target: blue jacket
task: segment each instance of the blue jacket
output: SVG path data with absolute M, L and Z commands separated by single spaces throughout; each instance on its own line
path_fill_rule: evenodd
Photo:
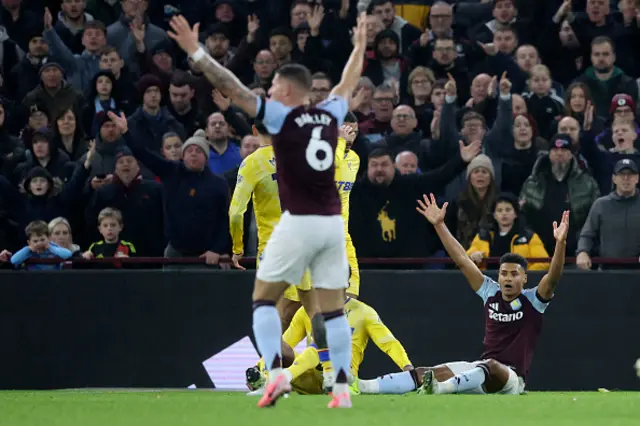
M 228 252 L 230 242 L 228 209 L 229 201 L 229 190 L 225 179 L 217 176 L 206 165 L 204 171 L 193 171 L 188 169 L 182 161 L 171 161 L 154 152 L 127 132 L 123 137 L 136 157 L 161 179 L 163 184 L 163 206 L 165 217 L 165 227 L 170 244 L 178 251 L 198 256 L 208 250 L 220 254 Z
M 21 265 L 29 259 L 35 258 L 36 259 L 46 259 L 55 258 L 68 259 L 72 257 L 72 253 L 70 250 L 61 247 L 50 241 L 49 248 L 43 253 L 38 253 L 31 251 L 29 247 L 25 246 L 11 257 L 11 263 L 15 266 Z M 60 270 L 63 264 L 31 264 L 26 266 L 27 270 Z
M 56 61 L 65 69 L 66 75 L 66 79 L 72 87 L 83 93 L 87 91 L 94 76 L 99 70 L 99 63 L 100 59 L 98 55 L 89 54 L 86 50 L 81 55 L 74 55 L 69 48 L 62 40 L 56 30 L 53 28 L 44 32 L 44 38 L 47 42 L 49 46 L 49 54 L 52 59 Z
M 239 147 L 229 139 L 227 149 L 223 154 L 219 154 L 211 147 L 208 163 L 209 167 L 212 171 L 214 173 L 221 176 L 227 172 L 236 168 L 242 163 L 242 159 Z

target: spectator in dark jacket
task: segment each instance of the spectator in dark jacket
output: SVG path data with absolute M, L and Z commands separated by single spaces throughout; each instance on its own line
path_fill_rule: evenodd
M 119 19 L 122 13 L 122 8 L 121 3 L 126 3 L 126 1 L 120 2 L 121 1 L 101 0 L 86 0 L 86 10 L 96 19 L 101 21 L 106 25 L 110 25 Z
M 53 145 L 67 154 L 72 161 L 77 161 L 88 151 L 88 146 L 82 126 L 73 109 L 68 109 L 57 117 L 54 117 L 53 124 L 54 133 L 53 140 Z
M 24 183 L 24 194 L 4 177 L 0 175 L 0 197 L 6 205 L 11 206 L 11 211 L 15 219 L 24 227 L 33 220 L 40 220 L 49 221 L 59 216 L 67 216 L 76 199 L 81 196 L 84 184 L 91 166 L 91 161 L 93 154 L 93 149 L 88 155 L 82 167 L 78 167 L 71 178 L 60 191 L 56 193 L 52 176 L 47 170 L 41 167 L 36 167 L 30 170 Z
M 193 77 L 186 73 L 181 71 L 176 71 L 173 76 L 169 88 L 169 92 L 170 102 L 167 107 L 170 113 L 183 127 L 186 135 L 190 136 L 194 134 L 196 130 L 206 127 L 206 120 L 195 100 L 195 89 L 192 82 Z
M 365 63 L 365 67 L 362 75 L 369 78 L 376 86 L 393 80 L 400 90 L 404 92 L 407 82 L 408 63 L 400 54 L 399 46 L 400 42 L 397 34 L 391 30 L 384 30 L 377 34 L 374 44 L 374 57 L 366 59 Z
M 397 35 L 400 42 L 399 46 L 398 46 L 401 52 L 407 52 L 410 45 L 421 36 L 421 31 L 396 14 L 396 13 L 392 0 L 374 0 L 369 4 L 368 13 L 378 15 L 381 19 L 386 29 L 394 31 Z
M 126 118 L 110 113 L 110 117 L 117 125 L 135 156 L 161 178 L 163 183 L 163 198 L 167 235 L 169 242 L 165 251 L 165 257 L 184 257 L 195 256 L 204 258 L 207 264 L 217 264 L 222 254 L 228 253 L 230 241 L 228 212 L 229 192 L 226 181 L 212 173 L 207 164 L 209 149 L 204 132 L 198 132 L 182 146 L 182 161 L 169 161 L 150 149 L 129 133 Z
M 596 115 L 605 118 L 609 115 L 609 106 L 612 99 L 616 94 L 625 93 L 629 95 L 634 100 L 638 100 L 638 87 L 636 81 L 629 77 L 619 68 L 615 66 L 616 60 L 616 55 L 612 40 L 605 36 L 601 36 L 594 39 L 591 45 L 591 61 L 593 65 L 587 69 L 585 73 L 577 79 L 579 81 L 585 83 L 589 88 L 594 100 L 596 109 Z
M 142 107 L 141 105 L 128 120 L 130 125 L 131 137 L 139 143 L 143 143 L 156 152 L 160 153 L 162 137 L 165 133 L 170 132 L 178 133 L 183 140 L 186 139 L 183 126 L 170 114 L 166 108 L 161 106 L 162 95 L 161 94 L 161 83 L 159 79 L 152 75 L 145 75 L 140 80 L 138 84 L 139 93 L 143 99 Z
M 42 36 L 42 32 L 36 32 L 29 36 L 28 50 L 26 55 L 13 68 L 9 70 L 4 65 L 5 73 L 7 76 L 7 92 L 10 98 L 19 102 L 31 91 L 38 86 L 40 81 L 39 72 L 42 64 L 47 58 L 49 50 L 47 42 Z M 5 72 L 10 70 L 10 73 Z
M 106 207 L 115 208 L 121 212 L 125 226 L 120 236 L 123 240 L 135 241 L 137 256 L 159 257 L 163 255 L 165 245 L 163 218 L 162 185 L 154 181 L 143 179 L 140 175 L 140 168 L 130 149 L 125 145 L 118 148 L 116 155 L 116 163 L 113 181 L 95 191 L 91 202 L 86 211 L 87 232 L 95 239 L 99 239 L 97 232 L 98 225 L 97 220 L 99 212 Z
M 29 35 L 42 30 L 42 16 L 24 8 L 21 1 L 13 1 L 3 1 L 0 7 L 0 22 L 11 39 L 17 43 L 20 48 L 24 51 L 28 51 Z
M 135 82 L 137 78 L 133 73 L 128 70 L 116 49 L 110 46 L 106 46 L 100 53 L 100 69 L 104 71 L 107 70 L 111 71 L 115 78 L 115 87 L 120 97 L 120 108 L 128 115 L 132 113 L 136 109 L 139 97 Z
M 7 117 L 6 116 L 5 105 L 0 102 L 0 174 L 9 177 L 12 172 L 15 165 L 22 157 L 24 154 L 24 147 L 19 139 L 9 133 L 5 125 Z
M 103 180 L 106 178 L 110 178 L 115 168 L 116 159 L 115 155 L 117 151 L 123 144 L 122 136 L 119 130 L 108 117 L 106 111 L 98 114 L 100 124 L 99 131 L 95 139 L 95 152 L 92 158 L 90 178 L 92 178 L 91 184 L 93 189 L 97 189 L 98 185 L 94 184 L 94 180 Z M 85 154 L 79 161 L 84 162 L 88 154 Z
M 82 43 L 83 33 L 87 23 L 94 21 L 94 17 L 90 14 L 85 12 L 86 1 L 66 1 L 62 0 L 61 10 L 58 15 L 54 28 L 60 38 L 73 54 L 81 54 L 85 48 Z
M 416 130 L 417 120 L 414 110 L 410 107 L 406 105 L 400 105 L 394 109 L 391 122 L 392 132 L 376 145 L 381 147 L 385 147 L 390 152 L 391 157 L 395 159 L 397 155 L 404 151 L 411 151 L 417 156 L 419 160 L 423 160 L 419 166 L 423 171 L 427 168 L 423 161 L 428 149 L 428 141 L 424 139 L 421 130 Z
M 90 137 L 94 137 L 99 132 L 97 114 L 108 110 L 117 111 L 122 111 L 119 92 L 115 77 L 110 70 L 100 70 L 94 77 L 85 96 L 87 103 L 83 111 L 82 120 L 82 126 Z
M 23 101 L 23 105 L 28 106 L 37 103 L 43 103 L 51 116 L 57 116 L 63 111 L 73 107 L 78 115 L 82 109 L 83 100 L 81 95 L 71 86 L 64 81 L 64 70 L 60 64 L 53 62 L 47 62 L 42 65 L 39 75 L 41 82 L 35 89 L 28 93 Z

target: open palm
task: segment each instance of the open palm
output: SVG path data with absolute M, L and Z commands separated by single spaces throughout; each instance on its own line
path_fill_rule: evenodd
M 182 16 L 174 16 L 169 23 L 172 30 L 167 32 L 168 36 L 174 40 L 188 55 L 193 55 L 199 48 L 198 40 L 199 28 L 199 23 L 196 23 L 192 29 L 187 20 Z
M 445 218 L 446 214 L 446 209 L 449 204 L 445 202 L 441 208 L 438 207 L 433 193 L 431 193 L 430 198 L 423 194 L 423 200 L 417 200 L 419 206 L 415 208 L 419 213 L 423 215 L 429 222 L 435 226 L 443 222 Z
M 570 211 L 564 211 L 562 217 L 561 221 L 559 225 L 555 220 L 553 223 L 553 230 L 554 238 L 558 241 L 566 241 L 567 236 L 569 228 L 569 221 Z

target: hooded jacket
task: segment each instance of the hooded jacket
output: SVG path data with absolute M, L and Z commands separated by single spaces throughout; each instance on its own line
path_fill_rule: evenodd
M 578 77 L 575 81 L 581 82 L 587 85 L 592 95 L 596 110 L 596 115 L 605 118 L 610 116 L 609 109 L 611 100 L 616 94 L 625 93 L 629 95 L 634 100 L 638 99 L 638 86 L 635 80 L 628 76 L 618 67 L 614 67 L 612 75 L 608 80 L 604 81 L 599 80 L 595 74 L 595 68 L 592 66 L 586 70 L 584 74 Z

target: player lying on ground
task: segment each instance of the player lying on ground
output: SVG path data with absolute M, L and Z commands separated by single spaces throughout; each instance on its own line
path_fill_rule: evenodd
M 262 121 L 272 138 L 275 153 L 278 188 L 283 214 L 266 246 L 263 260 L 258 268 L 253 295 L 253 329 L 259 351 L 263 355 L 270 374 L 265 393 L 257 406 L 266 407 L 274 405 L 280 396 L 292 390 L 282 371 L 281 339 L 282 329 L 275 303 L 289 286 L 299 284 L 306 270 L 310 270 L 314 287 L 317 291 L 318 306 L 324 317 L 327 341 L 337 373 L 330 408 L 349 408 L 351 403 L 347 380 L 351 355 L 351 334 L 344 313 L 343 289 L 347 288 L 348 265 L 345 247 L 344 224 L 341 216 L 340 199 L 334 182 L 335 168 L 333 156 L 337 145 L 338 131 L 348 110 L 348 102 L 359 80 L 363 65 L 366 46 L 366 13 L 359 16 L 354 36 L 354 48 L 343 72 L 342 79 L 333 89 L 328 99 L 313 107 L 304 107 L 311 90 L 311 73 L 304 66 L 288 63 L 277 70 L 269 92 L 270 100 L 260 98 L 240 82 L 238 78 L 211 57 L 198 43 L 198 23 L 192 28 L 183 16 L 172 17 L 168 34 L 189 56 L 212 84 L 248 114 Z
M 378 314 L 373 308 L 363 302 L 347 297 L 345 303 L 345 310 L 347 319 L 352 330 L 352 341 L 351 376 L 354 381 L 354 388 L 357 392 L 359 368 L 363 360 L 365 350 L 370 339 L 384 352 L 390 357 L 399 368 L 408 372 L 414 369 L 403 346 L 383 323 Z M 333 372 L 331 368 L 330 353 L 326 350 L 317 350 L 314 343 L 307 348 L 298 356 L 290 367 L 285 370 L 285 374 L 297 392 L 304 394 L 316 394 L 327 390 L 327 386 L 323 382 L 323 374 L 318 374 L 317 366 L 321 363 L 324 374 L 325 383 L 332 383 Z M 311 339 L 312 335 L 311 321 L 302 307 L 295 314 L 290 326 L 283 336 L 283 354 L 293 354 L 292 348 L 299 344 L 304 338 Z M 261 385 L 260 380 L 253 372 L 248 372 L 248 387 L 255 389 Z M 249 380 L 250 375 L 254 380 Z
M 542 325 L 543 315 L 551 300 L 562 273 L 565 260 L 566 239 L 569 228 L 569 210 L 563 213 L 560 224 L 552 223 L 556 245 L 550 268 L 535 288 L 523 289 L 527 281 L 526 260 L 518 255 L 507 253 L 501 259 L 497 283 L 482 273 L 444 224 L 447 202 L 439 209 L 432 193 L 430 197 L 424 196 L 417 209 L 434 227 L 447 252 L 461 270 L 473 290 L 483 299 L 485 314 L 484 352 L 480 361 L 447 363 L 428 369 L 424 375 L 420 393 L 431 394 L 472 393 L 490 393 L 519 394 L 523 392 L 525 381 Z

